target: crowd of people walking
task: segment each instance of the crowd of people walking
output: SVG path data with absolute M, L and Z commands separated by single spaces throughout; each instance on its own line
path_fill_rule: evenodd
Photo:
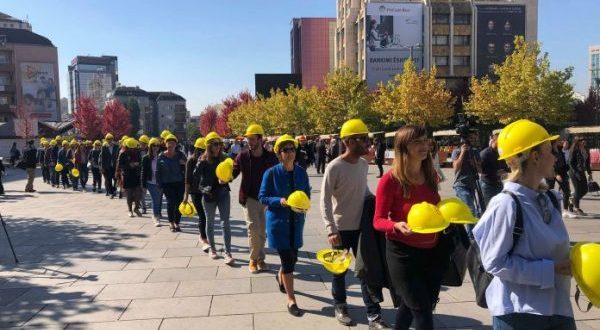
M 344 123 L 338 137 L 328 142 L 284 135 L 269 144 L 261 125 L 251 124 L 245 132 L 246 147 L 235 143 L 226 151 L 223 138 L 214 132 L 197 139 L 190 150 L 183 151 L 176 136 L 165 130 L 160 137 L 122 137 L 118 143 L 112 134 L 106 134 L 103 141 L 69 141 L 58 136 L 51 140 L 42 140 L 40 150 L 30 140 L 23 156 L 28 175 L 26 191 L 32 192 L 36 165 L 41 164 L 43 181 L 53 187 L 87 191 L 90 169 L 92 173 L 92 192 L 103 193 L 110 199 L 125 197 L 128 217 L 140 217 L 147 212 L 146 194 L 150 195 L 152 218 L 156 227 L 162 225 L 163 195 L 166 200 L 166 218 L 171 232 L 181 232 L 181 204 L 192 203 L 197 211 L 200 245 L 210 259 L 220 259 L 214 232 L 220 225 L 224 264 L 235 265 L 231 241 L 231 182 L 241 176 L 238 201 L 242 208 L 247 228 L 249 253 L 248 271 L 253 274 L 268 270 L 266 246 L 277 252 L 281 262 L 275 278 L 281 292 L 285 294 L 289 313 L 297 318 L 304 314 L 294 295 L 294 273 L 299 251 L 302 247 L 306 212 L 290 205 L 289 197 L 298 190 L 310 198 L 312 189 L 306 169 L 313 164 L 322 176 L 319 205 L 328 242 L 332 248 L 351 252 L 357 259 L 357 268 L 361 267 L 360 287 L 370 329 L 392 329 L 383 319 L 381 311 L 382 288 L 389 287 L 396 310 L 394 329 L 433 329 L 433 314 L 456 244 L 452 238 L 456 230 L 416 233 L 407 222 L 412 206 L 425 202 L 435 205 L 440 202 L 439 185 L 445 178 L 439 166 L 437 145 L 431 143 L 423 126 L 404 126 L 394 134 L 392 167 L 384 174 L 385 141 L 376 140 L 375 160 L 379 170 L 377 191 L 372 194 L 367 184 L 369 164 L 365 158 L 372 144 L 367 126 L 357 118 Z M 476 153 L 468 136 L 452 154 L 455 192 L 480 220 L 467 228 L 472 244 L 480 249 L 482 267 L 494 278 L 483 290 L 495 329 L 575 329 L 570 299 L 569 237 L 563 219 L 583 212 L 579 205 L 591 177 L 590 158 L 583 141 L 576 138 L 571 147 L 556 145 L 557 136 L 550 136 L 542 126 L 521 119 L 491 136 L 488 148 Z M 333 275 L 331 286 L 334 314 L 338 322 L 347 326 L 356 324 L 348 312 L 346 286 L 347 270 Z M 374 255 L 361 255 L 361 251 L 377 240 L 382 244 L 380 265 Z M 230 156 L 234 157 L 230 175 L 226 180 L 219 174 L 219 167 Z M 482 200 L 477 203 L 477 183 L 481 179 Z M 574 185 L 574 196 L 570 194 L 569 177 Z M 563 195 L 551 189 L 557 183 Z

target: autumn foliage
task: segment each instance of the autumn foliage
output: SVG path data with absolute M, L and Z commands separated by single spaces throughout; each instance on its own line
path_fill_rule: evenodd
M 102 134 L 102 120 L 99 115 L 93 99 L 86 97 L 81 97 L 78 101 L 73 117 L 74 117 L 74 125 L 80 132 L 82 137 L 86 139 L 92 140 L 100 138 Z
M 207 106 L 203 112 L 200 116 L 199 123 L 199 128 L 201 135 L 205 136 L 212 131 L 216 131 L 217 122 L 219 115 L 219 113 L 216 107 L 211 105 L 212 106 Z
M 37 120 L 31 117 L 31 112 L 28 107 L 23 104 L 19 104 L 17 107 L 15 123 L 15 134 L 20 137 L 27 139 L 31 138 L 35 133 L 35 129 L 34 125 L 37 125 Z
M 132 127 L 130 120 L 129 111 L 116 99 L 107 102 L 105 106 L 102 118 L 102 130 L 104 134 L 108 133 L 112 133 L 115 139 L 119 139 L 124 135 L 130 134 Z

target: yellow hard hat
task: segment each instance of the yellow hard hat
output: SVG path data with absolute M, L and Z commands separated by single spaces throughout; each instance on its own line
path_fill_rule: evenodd
M 124 145 L 128 148 L 131 149 L 138 148 L 139 146 L 139 144 L 137 140 L 133 138 L 128 138 L 124 141 Z
M 60 142 L 61 141 L 64 139 L 59 135 L 58 134 L 55 138 L 56 140 Z
M 129 138 L 129 136 L 127 135 L 123 135 L 119 141 L 122 142 L 123 142 Z
M 190 217 L 195 215 L 198 212 L 193 204 L 188 202 L 182 201 L 179 206 L 178 209 L 179 211 L 182 215 Z
M 49 144 L 50 143 L 46 140 L 42 141 L 41 140 L 41 144 L 44 146 L 48 146 Z
M 172 133 L 168 130 L 163 130 L 160 135 L 160 136 L 163 140 L 167 138 L 167 136 L 171 135 Z
M 72 147 L 80 145 L 78 144 L 80 143 L 76 140 L 72 140 L 70 143 L 71 148 Z
M 104 141 L 102 144 L 102 146 L 109 146 L 110 145 L 108 141 Z
M 95 140 L 93 144 L 97 146 L 101 146 L 102 144 L 103 143 L 99 140 Z
M 80 173 L 78 169 L 74 168 L 71 171 L 71 175 L 76 178 L 80 176 Z
M 202 149 L 204 150 L 206 149 L 206 145 L 205 138 L 201 137 L 195 140 L 194 147 L 198 149 Z
M 414 233 L 427 234 L 436 233 L 442 231 L 448 227 L 449 223 L 442 215 L 435 205 L 425 202 L 412 205 L 407 217 L 407 224 Z
M 57 145 L 57 141 L 53 139 L 53 140 L 50 141 L 50 145 L 52 146 L 56 146 Z
M 63 140 L 61 145 L 63 146 L 61 147 L 65 147 L 69 146 L 69 142 L 65 140 Z
M 596 243 L 587 243 L 579 242 L 571 249 L 570 256 L 572 273 L 578 285 L 593 305 L 600 308 L 600 244 Z
M 439 211 L 447 222 L 451 223 L 458 224 L 473 224 L 477 223 L 478 219 L 474 217 L 469 208 L 463 201 L 457 198 L 449 198 L 440 202 L 437 206 Z
M 217 133 L 213 131 L 213 132 L 208 133 L 205 138 L 205 141 L 206 145 L 210 144 L 211 141 L 215 140 L 222 141 L 222 137 Z
M 149 144 L 149 142 L 150 138 L 146 135 L 144 134 L 139 137 L 139 141 L 140 143 Z
M 171 134 L 170 134 L 164 138 L 165 142 L 171 141 L 171 140 L 176 142 L 177 144 L 178 140 L 177 137 L 175 135 Z
M 114 137 L 111 133 L 107 133 L 105 136 L 105 140 L 109 140 L 114 139 Z
M 59 163 L 55 165 L 55 172 L 61 172 L 63 169 L 63 165 Z
M 300 190 L 296 190 L 289 195 L 287 199 L 287 204 L 291 207 L 294 212 L 301 213 L 307 213 L 311 206 L 310 200 L 308 196 L 304 191 Z
M 150 139 L 148 144 L 149 146 L 156 145 L 160 145 L 161 143 L 159 139 L 155 137 L 154 137 Z
M 264 130 L 262 126 L 258 124 L 252 124 L 250 125 L 249 125 L 245 133 L 245 136 L 256 135 L 264 135 Z
M 508 124 L 499 134 L 498 139 L 498 152 L 500 156 L 498 159 L 502 160 L 510 158 L 526 151 L 547 141 L 555 140 L 559 138 L 559 135 L 550 136 L 544 127 L 534 122 L 524 119 Z
M 274 148 L 275 153 L 279 154 L 279 149 L 282 143 L 283 144 L 285 142 L 293 142 L 293 143 L 296 149 L 298 146 L 298 141 L 291 136 L 292 135 L 284 134 L 277 139 L 275 143 Z
M 369 131 L 366 125 L 362 120 L 358 119 L 350 119 L 343 124 L 341 129 L 340 136 L 341 139 L 351 136 L 368 134 Z
M 346 250 L 336 249 L 323 249 L 317 252 L 317 258 L 325 268 L 325 269 L 334 274 L 341 274 L 345 272 L 349 267 L 351 263 L 352 259 L 352 255 Z
M 228 182 L 232 180 L 233 174 L 233 160 L 230 158 L 225 159 L 225 160 L 218 164 L 215 173 L 218 179 L 223 182 Z

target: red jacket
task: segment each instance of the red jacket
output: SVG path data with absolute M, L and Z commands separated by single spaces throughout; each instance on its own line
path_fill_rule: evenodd
M 440 201 L 440 197 L 437 191 L 433 191 L 426 185 L 412 186 L 410 190 L 410 194 L 409 198 L 404 198 L 402 189 L 398 180 L 393 177 L 389 171 L 379 181 L 376 193 L 376 204 L 373 225 L 375 229 L 385 233 L 388 240 L 392 240 L 399 241 L 405 244 L 413 247 L 426 249 L 436 247 L 439 234 L 422 234 L 414 233 L 408 236 L 404 236 L 401 232 L 394 230 L 394 224 L 401 221 L 406 223 L 408 214 L 413 204 L 423 202 L 428 202 L 435 205 Z

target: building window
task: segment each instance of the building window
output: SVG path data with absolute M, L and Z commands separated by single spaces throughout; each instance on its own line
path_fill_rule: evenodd
M 459 35 L 458 36 L 454 36 L 454 45 L 459 46 L 466 46 L 470 45 L 470 36 L 466 35 L 467 36 Z
M 0 105 L 5 105 L 9 104 L 9 97 L 7 96 L 0 96 Z
M 448 66 L 448 57 L 446 56 L 434 56 L 434 62 L 436 66 Z
M 448 41 L 449 37 L 448 35 L 436 35 L 432 36 L 432 44 L 435 45 L 448 45 Z
M 9 64 L 10 62 L 10 56 L 8 52 L 0 52 L 0 64 Z
M 455 25 L 467 25 L 471 24 L 471 15 L 469 14 L 455 14 L 454 17 L 454 21 L 453 21 Z
M 456 66 L 470 66 L 470 56 L 454 56 L 453 59 L 453 65 Z
M 449 24 L 449 15 L 447 14 L 433 14 L 432 17 L 433 24 Z

